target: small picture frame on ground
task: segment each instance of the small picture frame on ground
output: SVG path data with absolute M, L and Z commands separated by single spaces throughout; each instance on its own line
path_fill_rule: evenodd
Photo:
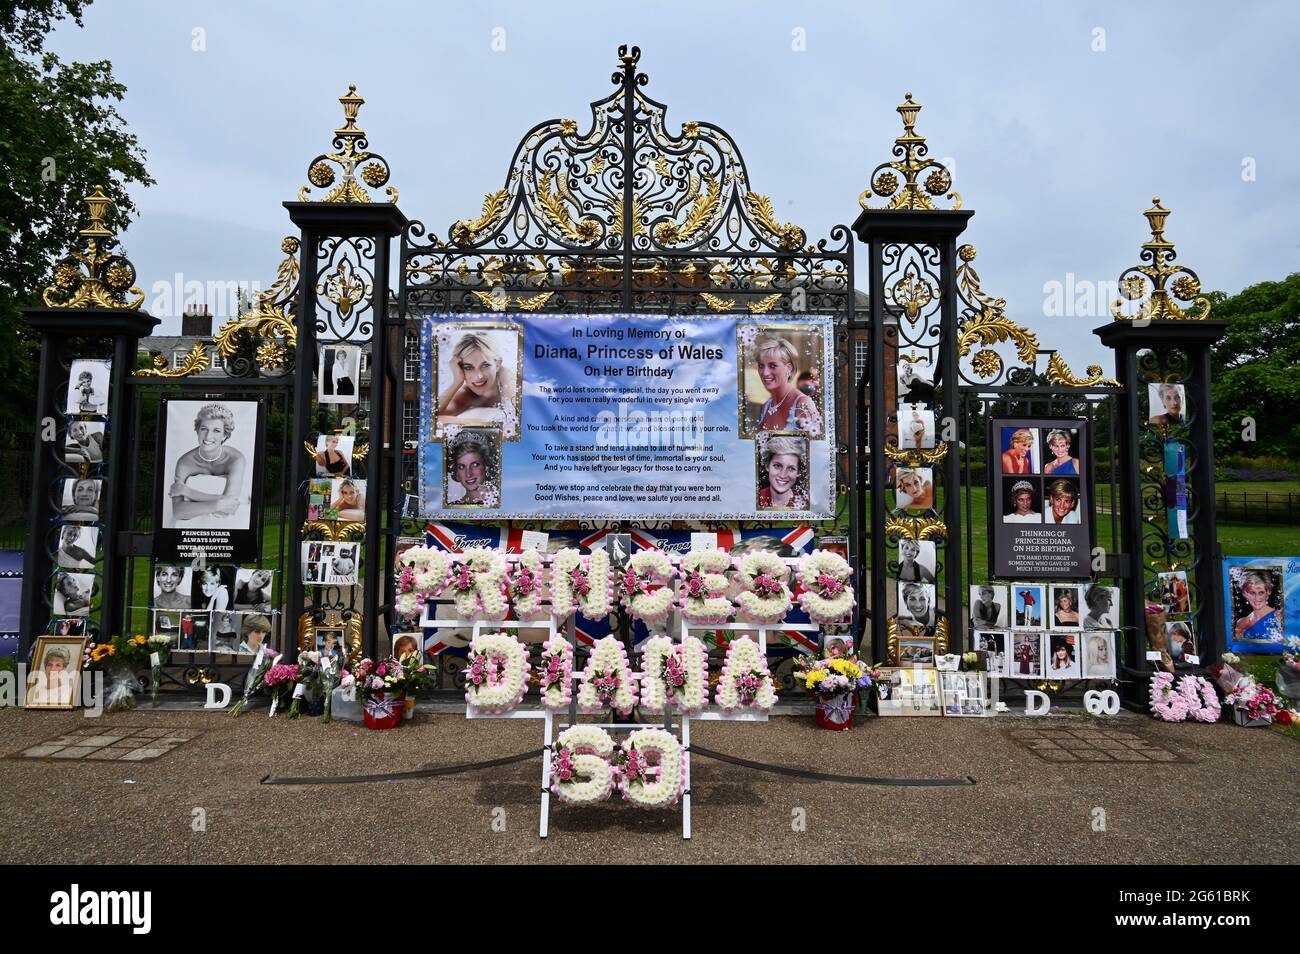
M 899 636 L 897 643 L 897 652 L 891 662 L 899 667 L 926 666 L 933 667 L 935 663 L 935 637 L 913 636 L 904 633 Z
M 942 716 L 942 705 L 938 671 L 932 668 L 889 667 L 883 670 L 882 683 L 883 691 L 878 689 L 878 711 L 880 716 Z
M 991 707 L 988 699 L 987 680 L 987 673 L 976 671 L 964 672 L 939 672 L 943 703 L 943 715 L 954 717 L 979 717 L 989 714 Z
M 27 676 L 24 704 L 25 708 L 58 709 L 73 709 L 80 703 L 81 667 L 86 645 L 85 637 L 41 635 L 37 638 L 32 660 L 32 666 Z
M 1081 637 L 1082 649 L 1082 679 L 1114 679 L 1117 671 L 1116 659 L 1115 632 L 1091 631 L 1083 633 Z

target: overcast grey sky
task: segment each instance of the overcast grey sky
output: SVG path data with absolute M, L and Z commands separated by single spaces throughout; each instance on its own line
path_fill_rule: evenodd
M 65 58 L 109 58 L 129 91 L 121 111 L 142 140 L 157 186 L 136 192 L 141 214 L 123 239 L 148 294 L 159 280 L 271 282 L 290 223 L 280 203 L 294 198 L 310 159 L 325 149 L 341 115 L 337 97 L 353 82 L 366 99 L 359 123 L 393 168 L 402 210 L 443 235 L 452 220 L 477 214 L 484 193 L 501 187 L 514 148 L 528 127 L 547 118 L 574 117 L 586 129 L 589 102 L 607 95 L 619 43 L 639 44 L 650 96 L 667 104 L 670 129 L 689 119 L 716 121 L 740 143 L 755 190 L 772 195 L 779 216 L 822 238 L 834 223 L 852 223 L 870 169 L 885 158 L 900 127 L 895 107 L 909 89 L 924 106 L 918 125 L 937 157 L 953 157 L 954 187 L 976 213 L 965 238 L 976 245 L 985 290 L 1008 299 L 1010 313 L 1080 367 L 1104 356 L 1091 333 L 1103 314 L 1044 317 L 1045 282 L 1112 282 L 1136 257 L 1146 233 L 1142 212 L 1157 193 L 1172 211 L 1166 232 L 1207 288 L 1235 291 L 1300 270 L 1300 237 L 1297 233 L 1300 3 L 1278 2 L 784 3 L 736 2 L 553 4 L 529 0 L 490 3 L 188 2 L 98 0 L 80 28 L 63 25 L 50 45 Z M 504 29 L 505 51 L 492 50 L 497 28 Z

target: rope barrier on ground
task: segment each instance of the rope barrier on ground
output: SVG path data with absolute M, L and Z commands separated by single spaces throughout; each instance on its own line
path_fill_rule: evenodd
M 976 784 L 975 777 L 967 776 L 945 779 L 918 779 L 851 776 L 805 770 L 756 762 L 712 751 L 696 745 L 691 745 L 691 755 L 698 755 L 739 766 L 791 777 L 848 784 L 863 784 L 908 787 L 968 786 Z
M 529 760 L 542 754 L 546 750 L 539 748 L 514 755 L 486 761 L 400 772 L 368 775 L 312 777 L 283 777 L 267 776 L 260 781 L 262 785 L 299 785 L 346 784 L 396 781 L 444 776 L 506 765 Z
M 936 779 L 886 778 L 842 775 L 767 764 L 744 759 L 692 745 L 691 754 L 742 767 L 800 779 L 848 784 L 860 784 L 905 787 L 929 787 L 970 786 L 977 783 L 973 776 Z M 320 785 L 399 781 L 446 776 L 507 765 L 529 760 L 545 753 L 544 747 L 512 755 L 485 761 L 401 772 L 350 776 L 300 777 L 263 777 L 261 785 Z

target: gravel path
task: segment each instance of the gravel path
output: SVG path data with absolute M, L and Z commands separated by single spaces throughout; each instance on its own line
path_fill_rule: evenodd
M 888 777 L 975 777 L 975 786 L 931 788 L 853 785 L 791 779 L 697 757 L 693 762 L 694 840 L 682 842 L 679 811 L 646 813 L 616 801 L 591 808 L 555 806 L 548 841 L 537 838 L 540 760 L 437 779 L 345 785 L 266 786 L 263 777 L 382 773 L 502 757 L 541 746 L 540 721 L 468 721 L 458 714 L 426 714 L 392 732 L 371 732 L 354 723 L 268 720 L 263 709 L 233 719 L 220 712 L 140 711 L 103 717 L 96 725 L 198 730 L 200 734 L 156 760 L 132 763 L 0 758 L 0 789 L 6 798 L 0 854 L 7 862 L 320 863 L 404 859 L 417 862 L 814 862 L 826 859 L 904 863 L 1293 863 L 1300 859 L 1300 826 L 1294 811 L 1300 789 L 1300 747 L 1276 732 L 1227 725 L 1167 725 L 1127 713 L 1104 722 L 1083 717 L 965 719 L 921 718 L 866 719 L 848 733 L 822 732 L 808 716 L 777 717 L 767 725 L 694 723 L 693 742 L 728 755 L 813 770 Z M 1188 761 L 1158 764 L 1052 764 L 1034 755 L 1013 731 L 1094 726 L 1136 734 Z M 0 709 L 0 755 L 7 756 L 90 723 L 81 714 Z M 206 810 L 206 832 L 191 830 L 196 806 Z M 1094 831 L 1094 808 L 1105 809 L 1105 831 Z M 504 809 L 505 832 L 492 830 L 496 808 Z

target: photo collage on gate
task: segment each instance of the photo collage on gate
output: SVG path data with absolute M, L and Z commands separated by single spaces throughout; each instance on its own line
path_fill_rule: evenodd
M 300 542 L 301 582 L 308 586 L 354 586 L 359 576 L 366 519 L 367 482 L 356 473 L 368 447 L 354 436 L 356 409 L 363 407 L 366 354 L 360 346 L 340 341 L 321 343 L 317 371 L 317 399 L 322 415 L 334 414 L 341 425 L 314 437 L 313 464 L 308 482 L 306 520 L 321 537 Z
M 76 695 L 75 679 L 52 679 L 47 687 L 37 675 L 79 671 L 87 639 L 95 635 L 88 626 L 97 596 L 98 566 L 102 551 L 103 508 L 110 402 L 111 360 L 75 357 L 69 364 L 67 389 L 63 396 L 61 441 L 63 475 L 59 479 L 59 519 L 51 531 L 55 548 L 54 572 L 49 593 L 50 621 L 45 635 L 39 640 L 32 663 L 33 683 L 29 688 L 29 705 L 72 706 Z
M 1113 679 L 1116 673 L 1116 633 L 1120 624 L 1118 587 L 1083 581 L 1056 583 L 1041 580 L 1006 584 L 987 582 L 970 585 L 969 593 L 972 648 L 988 654 L 988 670 L 1012 679 Z M 990 500 L 995 525 L 1077 526 L 1083 522 L 1083 442 L 1079 428 L 1060 426 L 1003 425 L 992 428 L 991 462 L 1000 476 L 1001 499 Z
M 279 571 L 261 565 L 259 457 L 266 449 L 261 401 L 210 396 L 200 399 L 167 398 L 162 402 L 161 427 L 164 437 L 160 455 L 157 526 L 148 595 L 150 635 L 183 659 L 214 655 L 256 655 L 263 646 L 270 648 L 280 615 L 276 593 Z
M 1170 540 L 1188 539 L 1188 499 L 1186 445 L 1179 437 L 1187 425 L 1188 415 L 1185 385 L 1171 382 L 1152 382 L 1147 385 L 1148 408 L 1145 439 L 1158 444 L 1158 459 L 1163 462 L 1166 517 L 1166 531 Z M 1174 664 L 1183 663 L 1198 664 L 1200 660 L 1195 629 L 1192 581 L 1185 569 L 1170 564 L 1165 570 L 1156 572 L 1148 598 L 1150 602 L 1159 604 L 1163 610 L 1163 647 L 1153 644 L 1150 648 L 1166 650 Z
M 897 560 L 890 563 L 896 611 L 892 620 L 885 681 L 878 689 L 880 715 L 983 716 L 990 711 L 986 673 L 940 671 L 941 633 L 938 605 L 938 546 L 936 540 L 923 538 L 920 533 L 908 532 L 897 536 Z M 889 479 L 895 498 L 894 510 L 905 519 L 933 514 L 936 507 L 935 478 L 932 462 L 937 444 L 936 374 L 928 354 L 912 352 L 899 355 L 895 369 L 896 408 L 888 441 L 895 449 L 889 462 Z

